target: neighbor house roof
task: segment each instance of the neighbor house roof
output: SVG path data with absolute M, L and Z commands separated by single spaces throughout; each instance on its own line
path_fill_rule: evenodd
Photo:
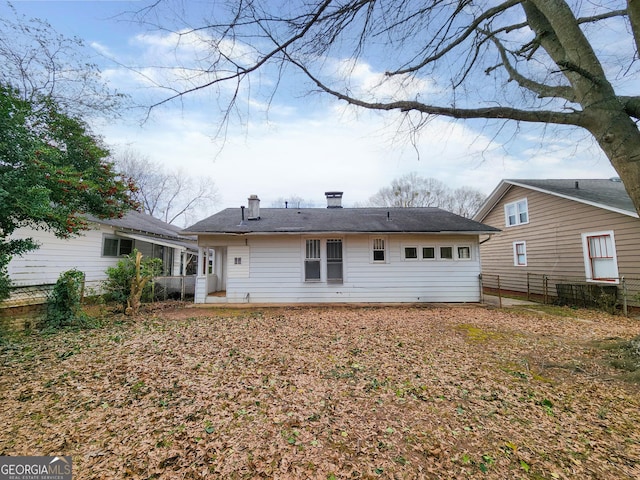
M 473 218 L 478 221 L 482 221 L 501 199 L 514 185 L 531 190 L 548 194 L 638 218 L 638 214 L 620 179 L 613 178 L 611 179 L 511 179 L 503 180 L 489 196 L 485 202 Z
M 147 214 L 135 211 L 129 211 L 121 218 L 108 218 L 102 219 L 90 216 L 87 216 L 89 220 L 93 222 L 111 226 L 118 230 L 116 233 L 122 236 L 161 245 L 195 250 L 195 239 L 180 234 L 181 228 L 165 222 Z
M 259 219 L 243 220 L 241 208 L 229 208 L 211 216 L 183 230 L 185 234 L 227 233 L 232 234 L 265 233 L 320 233 L 324 232 L 341 233 L 464 233 L 479 234 L 496 233 L 500 230 L 464 217 L 459 216 L 441 209 L 429 208 L 270 208 L 260 209 Z

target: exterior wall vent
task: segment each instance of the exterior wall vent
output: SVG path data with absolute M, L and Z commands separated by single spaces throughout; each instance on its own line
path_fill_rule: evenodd
M 249 196 L 248 200 L 248 204 L 247 219 L 250 220 L 260 220 L 260 200 L 257 195 L 254 194 Z
M 327 208 L 342 208 L 342 200 L 343 192 L 333 191 L 328 192 L 324 192 L 327 199 Z

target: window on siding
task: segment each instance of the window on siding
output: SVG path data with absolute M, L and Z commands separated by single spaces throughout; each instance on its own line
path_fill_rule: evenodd
M 471 257 L 470 251 L 470 247 L 468 246 L 458 246 L 457 249 L 457 253 L 458 259 L 463 260 L 469 260 Z
M 372 244 L 373 262 L 385 262 L 385 238 L 374 238 Z
M 583 244 L 583 250 L 585 262 L 585 267 L 587 280 L 613 282 L 618 283 L 618 270 L 614 236 L 612 231 L 607 232 L 602 232 L 582 234 Z
M 453 247 L 449 246 L 442 246 L 444 247 L 440 247 L 440 259 L 453 259 Z
M 103 237 L 103 248 L 102 255 L 104 256 L 115 257 L 119 256 L 128 255 L 133 252 L 133 240 L 115 237 Z
M 119 242 L 119 255 L 128 255 L 132 253 L 133 251 L 133 240 L 129 239 L 120 239 Z
M 343 278 L 343 269 L 342 246 L 342 239 L 328 239 L 326 243 L 327 259 L 327 282 L 342 282 Z
M 410 247 L 404 247 L 404 259 L 407 260 L 414 260 L 418 258 L 418 251 L 417 247 L 412 246 Z
M 435 247 L 422 247 L 422 259 L 424 259 L 431 260 L 436 258 L 435 249 Z
M 529 222 L 528 211 L 528 206 L 527 199 L 523 199 L 515 202 L 509 203 L 505 205 L 505 214 L 506 226 L 514 226 L 523 224 L 527 224 Z
M 305 260 L 305 281 L 319 281 L 320 279 L 320 239 L 306 239 Z
M 514 261 L 515 266 L 527 266 L 526 242 L 522 241 L 513 243 Z
M 234 257 L 234 265 L 241 265 L 242 263 L 242 257 Z

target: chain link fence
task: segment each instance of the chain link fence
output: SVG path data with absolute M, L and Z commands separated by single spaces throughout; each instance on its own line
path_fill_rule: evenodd
M 514 283 L 511 278 L 510 287 L 507 291 L 501 283 L 500 274 L 481 274 L 482 293 L 498 296 L 501 305 L 501 300 L 504 295 L 522 297 L 528 300 L 548 304 L 568 305 L 591 308 L 595 308 L 611 312 L 620 312 L 625 315 L 640 312 L 640 278 L 630 277 L 622 277 L 606 282 L 588 282 L 582 277 L 574 277 L 555 275 L 528 273 L 518 284 L 521 289 L 514 289 Z
M 55 284 L 41 284 L 39 285 L 15 286 L 10 287 L 10 297 L 4 301 L 0 302 L 0 330 L 23 330 L 29 328 L 33 328 L 45 318 L 46 314 L 48 301 L 51 296 Z M 195 276 L 172 276 L 155 277 L 150 283 L 150 294 L 143 301 L 150 303 L 172 300 L 186 301 L 193 299 L 195 291 Z M 94 280 L 90 281 L 84 280 L 82 290 L 83 303 L 88 304 L 103 301 L 106 292 L 103 280 Z M 128 288 L 123 287 L 124 297 L 128 296 L 129 292 Z

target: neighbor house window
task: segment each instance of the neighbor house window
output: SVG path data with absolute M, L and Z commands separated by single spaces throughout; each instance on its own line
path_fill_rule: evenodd
M 528 213 L 528 206 L 527 199 L 523 199 L 515 202 L 509 203 L 505 205 L 506 226 L 513 226 L 518 225 L 525 224 L 529 222 Z
M 372 242 L 372 246 L 373 260 L 375 262 L 385 262 L 386 258 L 385 257 L 385 238 L 374 238 Z
M 320 251 L 320 239 L 306 239 L 305 260 L 305 281 L 316 281 L 320 280 L 320 260 L 321 256 Z
M 468 260 L 471 258 L 470 247 L 468 246 L 458 246 L 457 249 L 457 258 L 461 260 Z
M 104 256 L 115 257 L 119 256 L 128 255 L 133 252 L 133 240 L 116 237 L 103 237 L 103 248 L 102 255 Z
M 327 282 L 341 282 L 343 278 L 343 267 L 342 244 L 342 239 L 328 239 L 326 243 L 327 259 Z
M 436 258 L 435 247 L 422 247 L 422 259 L 431 260 L 432 260 Z
M 515 266 L 527 266 L 526 243 L 527 242 L 521 241 L 513 243 L 514 261 Z
M 440 259 L 453 259 L 453 247 L 449 246 L 442 246 L 444 247 L 440 247 Z
M 414 246 L 409 246 L 411 247 L 404 247 L 404 259 L 407 260 L 414 260 L 418 258 L 418 248 Z
M 583 250 L 585 265 L 585 272 L 588 281 L 595 281 L 618 282 L 618 270 L 614 236 L 613 231 L 608 231 L 604 232 L 599 232 L 582 234 Z

